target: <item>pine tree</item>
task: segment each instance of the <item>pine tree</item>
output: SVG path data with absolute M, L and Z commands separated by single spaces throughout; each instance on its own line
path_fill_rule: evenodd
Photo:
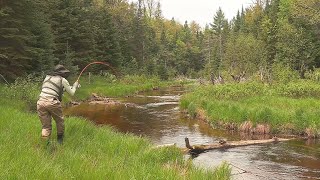
M 48 70 L 52 64 L 53 57 L 52 52 L 53 44 L 50 31 L 50 26 L 48 25 L 46 17 L 40 7 L 40 1 L 14 0 L 9 1 L 2 1 L 2 4 L 0 12 L 0 58 L 0 70 L 7 79 L 14 79 L 27 73 L 36 72 Z
M 223 32 L 227 25 L 226 26 L 227 21 L 221 8 L 220 6 L 214 17 L 213 21 L 214 22 L 210 24 L 214 34 L 218 37 L 218 42 L 216 43 L 220 45 L 218 45 L 217 54 L 218 59 L 216 59 L 214 67 L 214 71 L 219 71 L 221 67 L 223 59 L 223 41 L 225 37 L 223 37 Z
M 104 8 L 103 8 L 96 12 L 95 16 L 95 20 L 93 24 L 95 28 L 94 34 L 95 38 L 95 59 L 101 61 L 105 61 L 116 67 L 122 64 L 122 57 L 119 43 L 117 40 L 117 36 L 114 25 L 113 25 L 112 21 L 112 17 L 108 12 L 105 6 Z
M 83 66 L 94 57 L 94 35 L 92 32 L 90 18 L 90 3 L 86 3 L 81 1 L 73 0 L 48 0 L 48 2 L 52 11 L 50 11 L 50 18 L 53 31 L 54 35 L 54 41 L 56 45 L 55 49 L 54 54 L 57 59 L 56 63 L 61 63 L 63 62 L 69 66 L 68 68 L 72 70 L 76 70 L 78 65 Z
M 133 56 L 137 61 L 140 67 L 141 66 L 142 66 L 145 60 L 145 38 L 144 21 L 144 17 L 142 5 L 142 0 L 139 0 L 137 6 L 138 6 L 136 12 L 133 22 L 133 26 L 132 33 L 133 38 L 132 40 L 130 49 L 132 50 L 132 54 Z
M 241 27 L 241 19 L 240 12 L 238 11 L 235 19 L 234 20 L 233 31 L 235 32 L 239 32 Z

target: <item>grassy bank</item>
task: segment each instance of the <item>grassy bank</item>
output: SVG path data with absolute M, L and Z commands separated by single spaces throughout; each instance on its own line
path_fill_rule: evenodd
M 75 118 L 66 118 L 65 143 L 61 146 L 56 143 L 55 125 L 54 127 L 51 142 L 48 146 L 40 137 L 41 126 L 36 113 L 24 111 L 28 105 L 26 102 L 32 103 L 39 92 L 35 92 L 39 84 L 27 83 L 22 86 L 18 85 L 8 88 L 0 87 L 2 98 L 0 101 L 1 105 L 0 112 L 0 179 L 111 179 L 229 179 L 230 175 L 230 171 L 228 166 L 224 164 L 218 169 L 209 171 L 195 168 L 190 161 L 185 161 L 179 149 L 173 148 L 153 149 L 151 144 L 148 140 L 128 134 L 121 134 L 106 126 L 102 127 L 98 127 L 83 119 Z M 10 93 L 9 89 L 17 91 Z
M 84 99 L 90 96 L 92 92 L 109 97 L 118 97 L 130 95 L 140 91 L 151 90 L 154 88 L 162 87 L 177 83 L 173 81 L 161 81 L 158 77 L 136 76 L 126 76 L 121 79 L 108 78 L 104 77 L 95 76 L 89 81 L 88 77 L 84 77 L 80 79 L 81 88 L 78 91 L 76 97 L 78 99 Z
M 201 86 L 191 93 L 184 95 L 181 101 L 181 107 L 188 110 L 191 115 L 194 116 L 203 110 L 209 121 L 215 124 L 219 124 L 223 123 L 227 124 L 233 123 L 240 127 L 243 122 L 250 121 L 256 126 L 258 124 L 267 124 L 271 126 L 271 132 L 276 133 L 287 133 L 294 134 L 309 133 L 313 135 L 319 135 L 320 127 L 320 85 L 310 82 L 296 82 L 288 84 L 266 85 L 258 83 L 252 82 L 244 84 L 231 84 L 212 86 Z
M 113 77 L 96 76 L 92 76 L 90 79 L 86 76 L 81 77 L 80 82 L 81 86 L 76 92 L 74 97 L 69 96 L 67 93 L 64 93 L 63 102 L 69 102 L 73 100 L 83 100 L 88 98 L 92 93 L 96 93 L 99 95 L 109 97 L 121 97 L 131 95 L 136 93 L 140 91 L 153 90 L 151 89 L 156 88 L 179 84 L 184 84 L 188 82 L 184 81 L 162 81 L 156 77 L 148 77 L 143 75 L 141 76 L 126 76 L 120 79 L 116 79 Z M 36 109 L 36 102 L 38 98 L 40 92 L 43 79 L 38 77 L 34 77 L 30 76 L 30 77 L 18 79 L 13 83 L 9 85 L 0 85 L 1 94 L 6 97 L 10 99 L 14 99 L 25 102 L 28 106 L 29 109 L 34 110 Z M 68 78 L 70 85 L 74 83 L 76 78 Z

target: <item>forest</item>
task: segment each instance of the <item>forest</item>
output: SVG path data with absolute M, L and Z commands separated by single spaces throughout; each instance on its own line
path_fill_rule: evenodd
M 224 12 L 220 9 L 212 13 L 212 21 L 203 27 L 193 21 L 182 24 L 172 19 L 163 18 L 160 1 L 154 0 L 140 0 L 130 3 L 126 0 L 0 0 L 0 75 L 9 82 L 29 74 L 42 75 L 50 71 L 54 65 L 60 63 L 75 72 L 94 60 L 107 62 L 124 74 L 147 75 L 158 75 L 162 80 L 181 75 L 194 78 L 203 77 L 214 82 L 222 78 L 240 81 L 250 78 L 254 78 L 267 82 L 271 82 L 285 76 L 292 78 L 319 78 L 320 74 L 315 73 L 320 66 L 320 0 L 255 0 L 250 7 L 240 9 L 235 17 L 230 20 L 226 19 Z M 102 67 L 92 70 L 97 73 L 101 72 Z
M 195 21 L 182 22 L 164 17 L 160 0 L 0 0 L 0 96 L 0 154 L 0 179 L 182 179 L 238 179 L 256 179 L 260 177 L 278 179 L 311 179 L 319 177 L 320 138 L 320 0 L 253 0 L 250 6 L 240 8 L 233 19 L 227 19 L 221 8 L 212 12 L 212 20 L 203 27 Z M 57 133 L 54 128 L 52 138 L 47 141 L 40 138 L 41 124 L 36 112 L 41 83 L 45 75 L 51 72 L 55 65 L 62 64 L 74 74 L 68 80 L 73 83 L 80 71 L 93 61 L 103 62 L 111 66 L 90 66 L 81 78 L 81 86 L 74 97 L 63 96 L 63 111 L 79 107 L 78 112 L 89 112 L 103 120 L 108 118 L 122 126 L 134 129 L 121 132 L 106 121 L 104 126 L 81 114 L 64 114 L 66 127 L 64 144 L 59 144 L 54 137 Z M 184 144 L 184 137 L 189 137 L 192 144 L 196 144 L 195 137 L 206 143 L 227 143 L 245 138 L 281 138 L 282 135 L 295 138 L 289 142 L 252 147 L 245 151 L 222 151 L 194 160 L 210 169 L 203 169 L 182 153 L 180 146 L 157 148 L 151 140 L 154 137 Z M 90 104 L 92 97 L 101 97 L 104 104 Z M 226 157 L 236 157 L 234 161 L 229 159 L 221 161 Z M 151 131 L 151 136 L 140 136 Z M 209 164 L 215 162 L 215 169 Z M 134 134 L 135 130 L 139 130 L 139 134 Z M 115 114 L 104 114 L 111 111 Z

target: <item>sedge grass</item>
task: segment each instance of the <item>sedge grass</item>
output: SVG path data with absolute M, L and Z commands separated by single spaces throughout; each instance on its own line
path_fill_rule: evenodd
M 274 132 L 282 131 L 282 127 L 289 124 L 293 126 L 292 129 L 295 133 L 303 132 L 307 128 L 311 128 L 319 131 L 320 127 L 320 100 L 318 96 L 320 90 L 319 85 L 313 85 L 315 88 L 308 90 L 300 85 L 289 85 L 289 87 L 283 86 L 272 87 L 254 83 L 250 84 L 230 84 L 219 86 L 212 86 L 200 87 L 196 90 L 183 96 L 181 100 L 180 105 L 183 109 L 187 109 L 192 116 L 195 116 L 197 109 L 204 109 L 210 121 L 216 124 L 218 121 L 240 124 L 249 120 L 255 124 L 262 123 L 266 123 L 271 125 Z M 299 89 L 304 89 L 304 91 L 300 93 Z M 299 90 L 292 88 L 296 86 Z

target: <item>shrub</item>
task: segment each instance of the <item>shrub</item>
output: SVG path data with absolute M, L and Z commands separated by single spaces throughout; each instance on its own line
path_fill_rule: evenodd
M 281 63 L 275 63 L 273 66 L 272 70 L 272 74 L 273 80 L 277 82 L 286 84 L 290 82 L 298 79 L 299 77 L 298 72 L 293 70 L 288 66 Z
M 309 98 L 307 97 L 314 98 L 320 98 L 320 85 L 311 81 L 298 81 L 296 82 L 291 82 L 287 84 L 278 85 L 274 85 L 273 88 L 273 94 L 283 96 L 295 98 Z
M 24 78 L 17 78 L 14 83 L 5 86 L 2 91 L 3 95 L 4 96 L 9 98 L 14 101 L 15 100 L 21 100 L 27 104 L 29 109 L 32 110 L 36 110 L 36 102 L 38 98 L 40 91 L 40 86 L 42 81 L 42 77 L 36 77 L 35 75 L 31 74 Z
M 307 71 L 305 75 L 306 77 L 307 78 L 314 81 L 319 82 L 320 82 L 320 68 L 315 68 L 313 71 L 309 70 L 311 71 Z

